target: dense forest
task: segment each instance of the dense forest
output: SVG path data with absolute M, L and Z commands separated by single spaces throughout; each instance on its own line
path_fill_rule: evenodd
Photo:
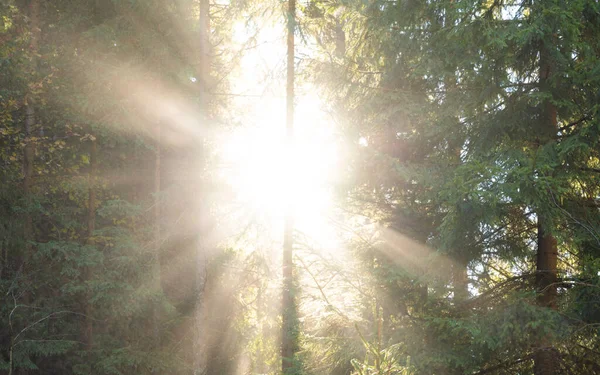
M 600 374 L 600 2 L 591 0 L 0 0 L 0 374 L 184 374 L 387 375 Z

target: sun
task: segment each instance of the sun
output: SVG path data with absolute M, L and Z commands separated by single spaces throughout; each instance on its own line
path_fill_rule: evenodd
M 332 183 L 335 178 L 339 160 L 332 126 L 323 110 L 323 104 L 318 95 L 311 93 L 299 97 L 296 106 L 294 141 L 292 146 L 288 145 L 285 136 L 285 101 L 281 98 L 265 98 L 260 105 L 260 109 L 253 113 L 247 113 L 247 123 L 234 130 L 226 139 L 222 148 L 223 178 L 234 196 L 234 200 L 246 215 L 262 221 L 275 230 L 280 227 L 288 207 L 292 209 L 296 230 L 322 242 L 331 240 L 327 221 L 332 208 Z
M 239 115 L 230 121 L 236 125 L 228 128 L 219 142 L 220 176 L 233 196 L 231 203 L 237 213 L 231 222 L 252 220 L 260 222 L 272 231 L 274 243 L 279 241 L 286 212 L 292 211 L 295 231 L 321 243 L 331 243 L 334 237 L 329 218 L 333 210 L 333 186 L 341 168 L 334 125 L 326 111 L 326 103 L 319 95 L 316 87 L 298 78 L 296 85 L 293 145 L 289 145 L 286 138 L 285 56 L 285 24 L 275 20 L 264 20 L 260 25 L 244 22 L 237 24 L 234 41 L 243 52 L 239 69 L 233 72 L 230 90 L 236 93 L 231 99 L 231 105 Z M 279 15 L 274 13 L 273 17 L 278 20 Z

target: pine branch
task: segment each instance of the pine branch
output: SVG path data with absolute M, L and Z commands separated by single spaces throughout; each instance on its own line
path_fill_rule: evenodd
M 580 119 L 563 126 L 558 129 L 558 131 L 562 132 L 571 128 L 577 125 L 590 119 L 587 115 L 580 118 Z

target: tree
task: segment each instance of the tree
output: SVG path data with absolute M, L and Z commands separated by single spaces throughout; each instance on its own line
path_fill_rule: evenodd
M 447 295 L 451 282 L 445 277 L 426 280 L 428 295 L 422 323 L 395 325 L 394 329 L 411 326 L 425 330 L 425 357 L 412 339 L 404 352 L 411 355 L 411 368 L 422 373 L 483 371 L 510 372 L 517 367 L 527 371 L 555 371 L 576 361 L 568 348 L 564 355 L 551 349 L 553 340 L 566 333 L 558 315 L 547 307 L 557 304 L 563 314 L 570 312 L 570 289 L 560 289 L 555 255 L 567 251 L 562 259 L 570 258 L 576 242 L 569 239 L 566 228 L 577 223 L 575 205 L 565 204 L 566 192 L 573 197 L 581 194 L 572 181 L 588 178 L 580 170 L 572 169 L 575 155 L 589 157 L 574 150 L 590 149 L 581 138 L 571 144 L 558 129 L 577 122 L 596 106 L 584 98 L 594 94 L 570 89 L 579 78 L 587 82 L 591 77 L 576 74 L 574 50 L 587 43 L 575 35 L 583 35 L 577 25 L 591 3 L 566 4 L 497 2 L 485 3 L 444 1 L 419 4 L 407 2 L 358 3 L 345 4 L 343 19 L 353 20 L 346 27 L 348 45 L 355 46 L 341 61 L 328 57 L 314 69 L 333 86 L 333 93 L 353 143 L 363 143 L 360 161 L 369 164 L 357 175 L 358 201 L 369 202 L 379 213 L 370 216 L 402 234 L 410 234 L 412 226 L 424 230 L 422 241 L 459 264 L 467 265 L 477 295 L 453 306 Z M 386 277 L 393 289 L 408 282 L 398 255 L 388 252 L 390 273 L 403 276 Z M 416 317 L 414 310 L 401 305 L 384 313 L 401 322 L 401 316 Z M 519 294 L 519 290 L 540 291 L 539 309 L 534 300 Z M 532 259 L 532 245 L 539 233 L 538 262 Z M 313 2 L 314 6 L 329 12 L 337 5 Z M 499 336 L 481 327 L 495 327 L 511 333 Z M 511 322 L 504 325 L 492 322 L 501 313 Z M 549 63 L 545 56 L 551 56 L 551 75 L 540 74 Z M 552 45 L 551 51 L 540 54 L 540 45 Z M 391 341 L 393 345 L 408 341 L 400 335 Z M 375 253 L 379 270 L 382 254 Z M 391 298 L 406 298 L 406 291 Z M 365 203 L 356 203 L 360 210 L 365 211 Z M 455 163 L 458 148 L 460 164 Z M 580 103 L 578 108 L 566 103 Z
M 285 186 L 287 190 L 287 205 L 284 222 L 283 259 L 282 269 L 283 273 L 282 324 L 281 342 L 282 374 L 292 374 L 297 372 L 296 356 L 298 335 L 297 328 L 297 316 L 295 296 L 293 255 L 294 237 L 294 216 L 292 207 L 294 198 L 291 194 L 293 181 L 293 171 L 291 163 L 292 158 L 288 151 L 288 161 L 287 182 Z M 293 133 L 294 123 L 294 109 L 295 51 L 294 35 L 296 28 L 296 0 L 288 0 L 287 19 L 287 66 L 286 107 L 286 140 L 289 150 L 293 149 L 294 141 Z
M 339 130 L 342 173 L 334 223 L 349 252 L 336 258 L 319 251 L 295 228 L 293 212 L 288 206 L 283 235 L 283 288 L 277 287 L 258 225 L 250 224 L 244 240 L 216 241 L 236 198 L 220 179 L 216 128 L 226 134 L 244 118 L 228 101 L 254 97 L 254 93 L 229 93 L 230 70 L 245 69 L 240 57 L 258 47 L 259 20 L 278 15 L 270 3 L 249 1 L 219 2 L 183 0 L 155 1 L 68 1 L 10 0 L 0 3 L 0 229 L 0 371 L 12 374 L 217 373 L 396 374 L 600 374 L 599 306 L 600 294 L 600 128 L 599 124 L 600 8 L 596 1 L 469 1 L 465 0 L 407 1 L 289 1 L 284 11 L 287 28 L 287 150 L 293 149 L 294 99 L 303 78 L 320 87 Z M 285 178 L 288 205 L 292 205 L 297 177 L 290 161 Z M 236 42 L 245 26 L 248 42 Z M 262 110 L 260 99 L 248 103 Z
M 173 296 L 160 293 L 157 240 L 163 230 L 155 231 L 162 196 L 176 190 L 173 178 L 155 173 L 162 155 L 173 156 L 173 146 L 168 143 L 160 143 L 161 153 L 154 152 L 157 138 L 150 127 L 159 107 L 149 92 L 147 82 L 181 93 L 189 86 L 187 73 L 195 62 L 186 56 L 177 36 L 185 34 L 176 27 L 190 24 L 172 22 L 176 17 L 171 3 L 81 2 L 74 6 L 68 2 L 39 3 L 38 17 L 29 17 L 29 2 L 14 1 L 1 5 L 3 46 L 0 59 L 3 66 L 11 67 L 2 71 L 2 122 L 3 179 L 1 227 L 3 235 L 0 278 L 3 297 L 0 368 L 19 372 L 36 369 L 48 373 L 113 373 L 117 371 L 142 373 L 163 372 L 183 373 L 192 366 L 192 361 L 175 361 L 176 356 L 192 351 L 191 345 L 177 345 L 187 339 L 178 335 L 177 326 L 186 322 L 186 312 L 176 310 L 172 304 Z M 19 178 L 21 164 L 25 166 L 25 181 Z M 182 216 L 180 212 L 164 210 L 164 215 Z M 34 52 L 28 47 L 32 40 L 38 45 Z M 173 135 L 167 122 L 165 138 Z M 148 340 L 146 333 L 153 331 L 155 340 Z M 174 277 L 169 274 L 163 284 L 167 285 Z M 164 92 L 161 99 L 175 100 Z M 11 224 L 15 213 L 20 219 Z M 165 186 L 155 186 L 162 179 Z M 24 247 L 33 249 L 25 255 Z M 38 23 L 31 28 L 30 20 Z

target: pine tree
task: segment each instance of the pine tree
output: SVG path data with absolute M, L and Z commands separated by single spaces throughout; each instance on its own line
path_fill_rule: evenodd
M 568 289 L 561 290 L 557 273 L 557 254 L 578 245 L 565 234 L 578 222 L 575 205 L 565 204 L 566 194 L 572 197 L 579 195 L 572 182 L 586 177 L 582 171 L 571 169 L 574 156 L 594 146 L 567 142 L 561 129 L 595 111 L 595 105 L 582 98 L 591 96 L 573 82 L 592 78 L 574 67 L 576 50 L 588 43 L 579 40 L 581 20 L 591 3 L 566 4 L 497 2 L 485 3 L 444 1 L 427 3 L 346 4 L 345 17 L 354 21 L 348 28 L 347 44 L 357 46 L 342 60 L 330 60 L 315 71 L 333 73 L 329 77 L 346 119 L 354 119 L 353 143 L 360 137 L 366 142 L 362 159 L 370 163 L 364 173 L 362 201 L 376 202 L 376 208 L 384 217 L 408 202 L 398 198 L 415 191 L 414 202 L 406 207 L 427 212 L 425 241 L 457 264 L 468 265 L 478 295 L 453 306 L 443 292 L 451 286 L 450 279 L 428 279 L 429 296 L 425 316 L 427 324 L 415 324 L 426 332 L 426 356 L 412 355 L 411 366 L 418 372 L 516 371 L 514 367 L 533 372 L 533 360 L 552 374 L 577 360 L 552 349 L 552 341 L 565 332 L 558 316 L 547 307 L 560 308 L 563 314 L 570 310 Z M 407 234 L 418 215 L 410 211 L 410 215 L 398 215 L 394 230 Z M 519 290 L 540 291 L 539 309 L 535 300 L 520 295 Z M 391 254 L 392 270 L 402 269 L 402 260 Z M 539 232 L 538 261 L 533 260 L 532 249 Z M 539 74 L 550 61 L 553 66 L 550 75 Z M 398 307 L 390 312 L 397 317 L 407 314 Z M 493 323 L 500 314 L 511 323 Z M 550 51 L 540 54 L 540 45 L 553 46 Z M 406 282 L 406 278 L 394 278 L 394 286 Z M 460 165 L 456 164 L 456 149 L 460 150 Z M 417 346 L 412 339 L 405 352 Z M 536 266 L 538 282 L 531 280 Z

